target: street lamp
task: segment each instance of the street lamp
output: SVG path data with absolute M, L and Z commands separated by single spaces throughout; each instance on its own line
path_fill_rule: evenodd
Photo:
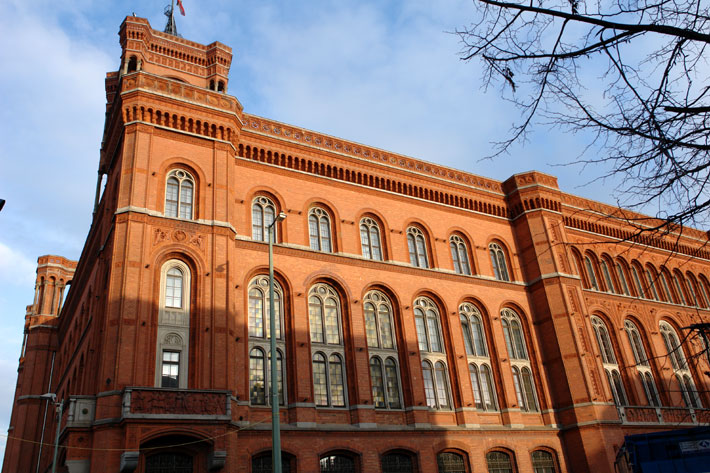
M 284 212 L 280 212 L 268 227 L 269 249 L 269 300 L 270 322 L 270 364 L 271 380 L 270 384 L 271 390 L 272 424 L 272 473 L 282 473 L 281 455 L 280 432 L 277 361 L 276 340 L 276 322 L 274 298 L 274 277 L 273 258 L 274 226 L 279 222 L 284 220 L 287 216 Z
M 40 399 L 49 400 L 54 403 L 56 407 L 57 417 L 57 424 L 55 437 L 53 458 L 52 465 L 52 473 L 56 473 L 56 467 L 58 450 L 58 446 L 60 431 L 62 414 L 63 410 L 63 402 L 57 402 L 57 397 L 55 393 L 46 393 L 42 395 L 41 394 Z

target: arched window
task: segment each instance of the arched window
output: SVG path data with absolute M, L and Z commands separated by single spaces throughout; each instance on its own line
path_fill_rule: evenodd
M 383 260 L 379 226 L 375 220 L 366 216 L 360 223 L 360 230 L 362 253 L 365 258 L 376 260 Z
M 463 239 L 457 235 L 452 235 L 450 239 L 450 246 L 454 268 L 455 272 L 459 274 L 471 275 L 471 271 L 468 254 L 467 247 Z
M 617 406 L 629 405 L 626 395 L 620 375 L 620 371 L 609 334 L 606 326 L 600 318 L 594 316 L 591 320 L 592 325 L 601 355 L 603 365 L 610 387 L 614 401 Z
M 268 242 L 269 235 L 268 234 L 269 230 L 267 229 L 273 224 L 276 213 L 276 208 L 274 204 L 269 198 L 262 196 L 258 196 L 253 200 L 252 207 L 252 239 L 260 241 Z M 273 228 L 274 236 L 273 240 L 278 242 L 277 229 L 275 225 Z
M 366 294 L 363 305 L 365 316 L 366 334 L 368 347 L 372 348 L 395 349 L 395 339 L 393 334 L 392 319 L 392 307 L 386 295 L 379 291 L 371 291 Z
M 604 257 L 600 262 L 600 266 L 601 268 L 605 283 L 607 292 L 618 293 L 612 278 L 611 273 L 609 269 L 609 265 Z
M 459 308 L 459 312 L 466 350 L 469 361 L 469 373 L 474 395 L 476 408 L 483 410 L 496 410 L 495 386 L 493 380 L 488 351 L 480 311 L 473 305 L 469 303 L 462 303 Z
M 492 451 L 486 454 L 486 460 L 488 469 L 488 473 L 513 473 L 513 466 L 511 458 L 509 454 L 504 452 L 498 451 Z
M 392 409 L 402 409 L 397 363 L 393 357 L 387 357 L 383 365 L 382 359 L 378 356 L 372 356 L 370 359 L 370 369 L 373 397 L 373 403 L 376 408 L 383 409 L 387 408 Z
M 398 358 L 392 322 L 392 305 L 385 294 L 377 290 L 366 293 L 363 305 L 365 316 L 366 335 L 370 357 L 370 370 L 374 404 L 376 408 L 401 409 L 401 399 L 398 364 Z
M 381 463 L 382 473 L 415 473 L 415 469 L 414 467 L 415 461 L 412 454 L 396 452 L 391 452 L 382 456 Z
M 631 320 L 625 320 L 624 327 L 630 343 L 639 377 L 644 390 L 648 405 L 653 406 L 661 406 L 660 400 L 651 369 L 641 337 L 640 333 L 636 325 Z
M 644 292 L 643 287 L 639 274 L 639 270 L 636 264 L 631 264 L 631 273 L 634 284 L 638 297 L 643 298 L 647 298 Z
M 407 228 L 407 240 L 410 259 L 410 263 L 414 266 L 422 268 L 428 268 L 429 266 L 426 247 L 426 240 L 423 231 L 417 227 L 412 226 Z
M 524 411 L 537 411 L 538 409 L 530 363 L 519 316 L 512 310 L 508 308 L 504 308 L 501 312 L 501 320 L 508 353 L 510 359 L 517 399 L 521 410 Z
M 263 452 L 253 457 L 252 458 L 252 464 L 251 473 L 272 473 L 272 455 L 271 450 L 267 452 Z M 281 469 L 282 473 L 290 473 L 295 470 L 291 468 L 295 458 L 282 451 Z
M 621 263 L 617 261 L 615 264 L 619 281 L 624 295 L 629 296 L 631 295 L 627 281 L 624 269 Z
M 270 382 L 270 335 L 271 331 L 270 322 L 269 277 L 261 275 L 254 278 L 249 285 L 249 308 L 248 312 L 250 359 L 249 371 L 250 391 L 250 401 L 252 405 L 271 405 Z M 274 308 L 276 319 L 275 335 L 277 348 L 277 372 L 279 404 L 284 406 L 285 400 L 283 362 L 283 354 L 286 350 L 285 343 L 282 336 L 283 332 L 283 313 L 282 290 L 278 282 L 274 281 L 274 296 L 275 304 Z
M 420 351 L 425 352 L 432 352 L 443 353 L 444 349 L 440 333 L 439 313 L 437 307 L 430 299 L 422 297 L 416 300 L 414 309 L 415 317 L 415 321 Z
M 188 350 L 190 315 L 190 289 L 191 273 L 189 267 L 183 262 L 179 260 L 169 260 L 162 266 L 160 274 L 161 279 L 160 302 L 158 320 L 155 383 L 156 387 L 177 388 L 187 388 Z
M 690 272 L 686 272 L 686 282 L 688 290 L 690 296 L 690 300 L 694 306 L 699 307 L 698 299 L 697 294 L 695 288 L 695 283 L 696 281 L 694 276 Z
M 708 282 L 704 275 L 699 276 L 698 284 L 701 290 L 700 292 L 702 296 L 703 302 L 703 307 L 710 308 L 710 291 Z
M 188 172 L 181 169 L 175 169 L 168 174 L 166 185 L 165 204 L 165 216 L 185 219 L 193 219 L 193 205 L 194 179 Z
M 673 275 L 673 279 L 674 285 L 681 303 L 684 305 L 688 305 L 683 288 L 682 277 L 677 271 Z
M 508 271 L 505 254 L 501 246 L 496 243 L 489 243 L 489 252 L 495 277 L 497 280 L 506 281 L 510 281 L 509 273 Z
M 670 358 L 675 377 L 678 383 L 684 403 L 687 407 L 700 408 L 702 405 L 689 369 L 682 346 L 674 329 L 666 322 L 663 321 L 659 325 L 660 331 L 663 338 L 665 347 Z
M 556 473 L 557 469 L 555 460 L 553 454 L 547 451 L 543 450 L 536 450 L 531 453 L 531 459 L 534 473 Z
M 309 229 L 310 245 L 311 249 L 318 251 L 328 252 L 332 251 L 330 218 L 328 213 L 323 209 L 318 207 L 310 208 L 309 215 Z
M 313 367 L 315 403 L 320 407 L 345 407 L 347 402 L 346 395 L 344 352 L 342 330 L 340 298 L 332 287 L 325 284 L 320 283 L 313 286 L 309 293 L 309 317 Z
M 464 457 L 458 453 L 448 452 L 442 452 L 437 455 L 437 461 L 438 473 L 466 473 L 466 469 Z
M 651 266 L 647 266 L 644 272 L 645 272 L 649 289 L 650 289 L 650 294 L 654 300 L 661 300 L 658 293 L 656 286 L 656 282 L 657 276 L 655 271 Z
M 661 267 L 661 276 L 660 278 L 662 286 L 666 296 L 666 302 L 677 303 L 677 301 L 671 289 L 672 283 L 670 282 L 670 278 L 667 270 Z
M 352 457 L 341 454 L 330 454 L 320 458 L 320 473 L 357 473 L 358 471 L 355 461 Z
M 446 409 L 450 408 L 449 384 L 445 361 L 444 347 L 441 335 L 439 310 L 431 299 L 424 297 L 419 297 L 414 303 L 415 322 L 417 333 L 423 372 L 427 404 L 430 408 L 439 409 Z
M 585 255 L 584 258 L 584 262 L 591 289 L 599 291 L 599 286 L 596 275 L 595 269 L 590 257 Z

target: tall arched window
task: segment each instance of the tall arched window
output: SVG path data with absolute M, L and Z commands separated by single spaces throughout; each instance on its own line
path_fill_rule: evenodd
M 657 276 L 655 270 L 651 266 L 647 266 L 644 271 L 646 275 L 648 285 L 650 292 L 651 297 L 655 300 L 661 300 L 658 292 L 656 286 L 656 282 Z
M 619 368 L 607 327 L 599 317 L 594 316 L 590 319 L 594 330 L 601 356 L 602 362 L 614 401 L 617 406 L 623 406 L 628 405 L 628 401 L 622 381 Z
M 703 274 L 699 276 L 698 284 L 701 290 L 700 292 L 702 296 L 704 302 L 702 307 L 709 308 L 710 306 L 710 293 L 709 284 L 707 280 Z
M 191 273 L 189 267 L 181 260 L 170 260 L 162 266 L 160 274 L 161 280 L 161 288 L 157 338 L 155 381 L 155 386 L 170 388 L 187 388 L 189 327 L 190 321 L 190 289 Z
M 698 298 L 695 288 L 695 277 L 690 272 L 686 272 L 686 282 L 692 305 L 699 307 Z
M 495 390 L 490 362 L 483 326 L 481 313 L 475 306 L 469 303 L 464 303 L 459 306 L 459 311 L 466 351 L 469 363 L 469 374 L 473 390 L 476 408 L 482 410 L 497 410 Z
M 185 219 L 193 219 L 193 205 L 194 179 L 187 171 L 180 169 L 175 169 L 168 174 L 166 185 L 165 202 L 165 216 Z
M 601 258 L 600 265 L 605 283 L 607 292 L 618 293 L 618 292 L 613 281 L 609 267 L 609 264 L 605 258 Z
M 660 400 L 653 377 L 650 364 L 642 341 L 640 333 L 636 325 L 631 320 L 626 320 L 624 325 L 632 350 L 640 382 L 644 390 L 648 405 L 653 406 L 661 406 Z
M 455 272 L 459 274 L 471 275 L 471 271 L 466 243 L 464 241 L 459 235 L 452 235 L 450 239 L 450 246 L 454 268 Z
M 492 451 L 486 454 L 486 458 L 488 473 L 513 473 L 513 466 L 511 458 L 509 454 L 504 452 L 498 451 Z
M 340 299 L 336 292 L 331 286 L 320 283 L 313 286 L 309 293 L 309 316 L 313 369 L 315 402 L 317 407 L 345 407 L 347 403 L 346 390 L 346 381 L 343 344 Z
M 272 455 L 271 451 L 267 451 L 252 457 L 252 464 L 251 473 L 272 473 Z M 292 455 L 282 452 L 282 467 L 281 469 L 282 473 L 290 473 L 296 469 L 291 467 L 295 459 Z
M 407 228 L 407 240 L 410 259 L 410 263 L 414 266 L 422 268 L 428 268 L 429 266 L 426 247 L 426 240 L 423 231 L 417 227 L 412 226 Z
M 591 289 L 599 291 L 599 286 L 594 266 L 589 256 L 585 255 L 584 258 L 584 262 Z
M 665 301 L 673 303 L 677 303 L 673 293 L 671 289 L 672 284 L 670 281 L 670 277 L 667 270 L 665 268 L 661 268 L 660 276 L 661 284 L 666 296 Z
M 366 335 L 370 358 L 370 370 L 373 395 L 373 402 L 376 408 L 400 409 L 402 407 L 399 378 L 398 357 L 393 327 L 392 306 L 389 300 L 385 294 L 377 290 L 366 293 L 363 305 L 365 316 Z
M 630 267 L 632 277 L 637 294 L 638 297 L 643 298 L 647 298 L 646 294 L 645 294 L 639 273 L 639 267 L 640 267 L 637 263 L 635 264 L 632 263 L 631 268 Z
M 450 452 L 442 452 L 437 455 L 437 463 L 438 473 L 466 473 L 466 469 L 464 457 L 458 453 Z
M 553 454 L 545 450 L 536 450 L 531 453 L 531 459 L 534 473 L 556 473 L 556 463 Z
M 330 218 L 328 213 L 323 209 L 318 207 L 310 208 L 309 215 L 309 227 L 310 247 L 314 250 L 326 252 L 331 252 L 332 250 Z
M 688 305 L 683 288 L 682 277 L 676 270 L 673 275 L 673 279 L 674 285 L 681 303 L 684 305 Z
M 538 407 L 536 397 L 530 362 L 524 339 L 524 336 L 520 319 L 517 313 L 508 308 L 504 308 L 501 312 L 501 320 L 508 353 L 510 360 L 516 394 L 521 411 L 537 411 Z
M 258 196 L 253 200 L 252 207 L 252 239 L 260 241 L 264 241 L 268 242 L 268 228 L 273 224 L 276 213 L 276 208 L 274 204 L 269 198 L 262 196 Z M 276 225 L 273 229 L 274 235 L 273 241 L 278 241 L 277 230 Z
M 361 245 L 363 257 L 375 260 L 383 260 L 379 226 L 375 220 L 369 217 L 365 217 L 360 222 L 360 227 Z
M 510 281 L 509 273 L 508 271 L 505 254 L 501 246 L 496 243 L 489 243 L 489 252 L 495 277 L 497 280 L 506 281 Z
M 252 405 L 271 405 L 270 384 L 271 379 L 270 370 L 270 335 L 271 331 L 270 320 L 269 277 L 263 275 L 253 278 L 249 285 L 248 300 L 249 305 L 248 313 L 250 359 L 250 369 L 249 373 L 250 387 L 250 401 Z M 283 292 L 278 282 L 274 280 L 274 308 L 276 319 L 275 335 L 277 348 L 277 371 L 279 404 L 283 405 L 285 401 L 283 360 L 286 349 L 283 337 Z
M 684 402 L 687 407 L 702 407 L 702 405 L 684 354 L 682 346 L 674 329 L 666 322 L 662 321 L 659 326 L 670 361 Z
M 619 281 L 624 295 L 629 296 L 631 295 L 627 281 L 625 272 L 623 267 L 621 263 L 617 261 L 615 264 Z
M 427 404 L 432 409 L 450 409 L 449 382 L 445 363 L 446 359 L 441 334 L 439 312 L 433 301 L 425 297 L 419 297 L 414 303 L 415 322 L 422 361 L 422 366 Z

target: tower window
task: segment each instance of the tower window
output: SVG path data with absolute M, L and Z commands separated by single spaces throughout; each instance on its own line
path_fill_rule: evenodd
M 193 206 L 194 180 L 188 172 L 177 168 L 169 173 L 166 185 L 165 204 L 165 216 L 184 219 L 193 219 Z

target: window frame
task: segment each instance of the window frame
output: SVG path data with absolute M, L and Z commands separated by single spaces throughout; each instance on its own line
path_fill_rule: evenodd
M 495 279 L 499 281 L 510 282 L 512 281 L 511 275 L 511 271 L 509 271 L 507 254 L 500 243 L 494 241 L 489 243 L 488 247 L 489 251 L 489 256 L 491 261 Z
M 252 240 L 266 242 L 268 243 L 269 237 L 268 227 L 272 225 L 278 214 L 278 209 L 273 200 L 267 196 L 261 195 L 256 195 L 252 201 L 251 214 Z M 273 226 L 274 242 L 278 242 L 279 240 L 278 224 Z M 258 226 L 255 222 L 255 210 L 257 207 L 260 212 L 260 223 Z M 271 219 L 267 219 L 267 209 L 271 208 Z M 257 235 L 257 228 L 260 235 Z
M 454 234 L 449 237 L 449 243 L 454 271 L 458 274 L 470 276 L 473 273 L 469 255 L 468 246 L 465 239 L 460 235 Z
M 163 204 L 163 213 L 165 217 L 174 218 L 184 220 L 195 220 L 196 210 L 195 200 L 197 187 L 195 179 L 190 172 L 182 168 L 173 168 L 166 174 L 165 183 L 165 190 Z M 176 192 L 175 200 L 169 200 L 169 191 L 171 184 L 170 179 L 177 181 L 176 188 Z M 189 204 L 186 198 L 183 202 L 183 184 L 188 183 L 191 185 L 190 191 Z M 189 217 L 183 216 L 183 206 L 189 205 Z M 169 209 L 168 202 L 175 206 L 174 213 Z
M 378 221 L 371 217 L 367 216 L 361 218 L 359 227 L 360 233 L 361 250 L 364 258 L 376 261 L 384 261 L 384 251 L 382 233 Z M 377 244 L 373 246 L 373 229 L 375 233 Z M 375 255 L 375 249 L 377 249 L 378 255 Z M 366 234 L 366 238 L 362 237 Z
M 530 353 L 527 348 L 526 337 L 521 318 L 514 309 L 506 307 L 501 310 L 500 318 L 506 343 L 506 347 L 513 377 L 518 404 L 521 412 L 540 412 L 539 400 L 530 358 Z M 525 373 L 529 373 L 530 386 L 526 386 L 524 376 Z
M 308 212 L 308 223 L 309 245 L 310 249 L 317 251 L 328 253 L 335 253 L 335 242 L 333 224 L 332 226 L 333 219 L 330 213 L 324 208 L 320 206 L 312 206 Z M 315 228 L 316 234 L 313 233 L 314 228 L 312 219 L 314 219 L 316 224 Z M 324 235 L 324 228 L 327 229 L 327 235 Z M 326 242 L 328 246 L 327 250 L 325 247 Z
M 429 269 L 431 266 L 429 255 L 428 240 L 427 236 L 423 229 L 418 226 L 412 225 L 406 228 L 407 247 L 409 252 L 410 264 L 415 267 L 425 269 Z

